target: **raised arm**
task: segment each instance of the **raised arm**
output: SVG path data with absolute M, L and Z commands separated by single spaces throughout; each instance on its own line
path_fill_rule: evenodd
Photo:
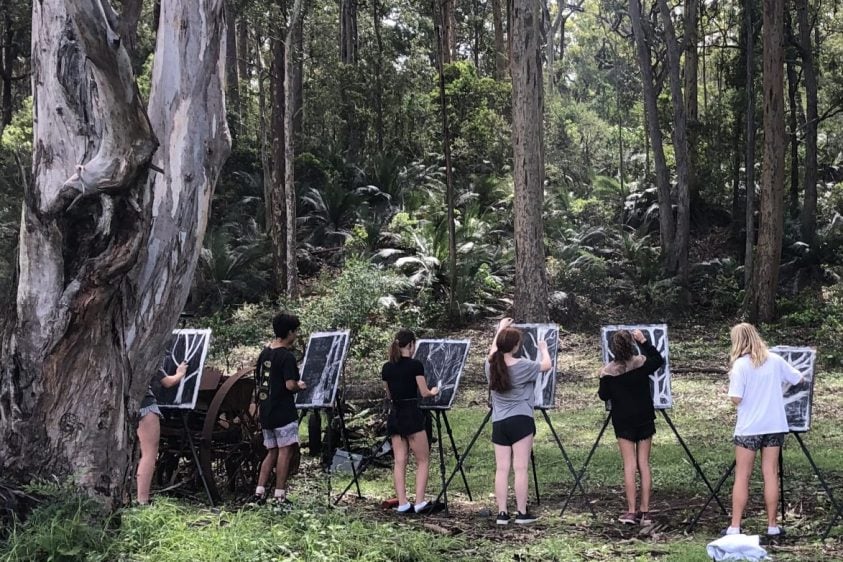
M 183 362 L 177 366 L 176 372 L 172 375 L 162 377 L 160 382 L 163 388 L 170 388 L 176 386 L 183 379 L 186 374 L 188 366 L 187 362 Z
M 552 363 L 547 344 L 546 340 L 541 340 L 538 344 L 538 349 L 540 356 L 540 372 L 546 372 L 552 369 Z
M 647 375 L 651 374 L 663 366 L 665 362 L 664 359 L 657 349 L 649 342 L 640 330 L 635 330 L 633 333 L 633 337 L 638 344 L 645 358 L 645 360 L 641 368 Z
M 491 358 L 492 355 L 497 351 L 497 347 L 496 343 L 498 334 L 504 329 L 512 325 L 514 321 L 510 318 L 507 317 L 502 319 L 499 323 L 494 337 L 488 353 L 487 358 Z

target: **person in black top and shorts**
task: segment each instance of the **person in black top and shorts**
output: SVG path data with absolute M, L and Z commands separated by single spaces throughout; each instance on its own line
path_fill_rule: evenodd
M 621 330 L 613 334 L 608 346 L 615 359 L 601 369 L 598 395 L 603 401 L 611 401 L 611 418 L 624 466 L 624 483 L 628 510 L 617 519 L 624 524 L 650 525 L 649 508 L 652 485 L 649 460 L 652 440 L 655 430 L 655 412 L 652 400 L 649 376 L 655 372 L 664 364 L 664 360 L 655 347 L 649 342 L 640 330 L 633 331 Z M 636 512 L 636 472 L 640 473 L 641 483 L 640 509 Z M 636 342 L 644 355 L 635 354 Z
M 305 382 L 299 380 L 299 371 L 295 357 L 290 350 L 296 339 L 300 322 L 297 316 L 283 313 L 273 318 L 273 329 L 276 337 L 263 350 L 259 356 L 256 368 L 256 381 L 258 396 L 260 403 L 260 420 L 263 436 L 263 443 L 268 452 L 261 465 L 255 496 L 258 501 L 264 500 L 265 487 L 273 467 L 276 471 L 274 499 L 278 503 L 286 501 L 286 486 L 293 450 L 298 444 L 298 418 L 295 403 L 295 393 L 306 388 Z
M 391 345 L 389 353 L 389 361 L 383 366 L 382 375 L 387 395 L 391 402 L 391 406 L 387 424 L 387 430 L 391 438 L 394 461 L 393 475 L 395 488 L 399 503 L 397 511 L 403 514 L 424 512 L 429 509 L 429 503 L 424 499 L 429 467 L 429 444 L 425 427 L 426 421 L 424 412 L 420 408 L 419 399 L 437 395 L 439 391 L 438 387 L 428 388 L 422 363 L 412 358 L 414 354 L 416 337 L 412 331 L 400 329 Z M 412 450 L 417 465 L 415 506 L 408 501 L 406 491 L 406 472 L 408 457 L 408 448 Z

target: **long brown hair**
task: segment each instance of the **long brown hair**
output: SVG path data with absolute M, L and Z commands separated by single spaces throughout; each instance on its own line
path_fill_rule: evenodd
M 504 354 L 512 352 L 520 344 L 522 337 L 521 331 L 515 328 L 507 327 L 500 331 L 496 339 L 496 343 L 497 349 L 492 355 L 489 361 L 490 365 L 490 377 L 489 384 L 490 390 L 498 392 L 505 392 L 512 389 L 509 371 L 504 359 Z
M 407 329 L 400 329 L 396 335 L 389 349 L 389 362 L 396 363 L 401 360 L 401 348 L 405 347 L 410 344 L 416 341 L 415 333 Z
M 744 355 L 748 355 L 753 365 L 758 367 L 764 364 L 768 356 L 768 349 L 766 344 L 752 324 L 746 323 L 741 323 L 732 327 L 730 334 L 732 344 L 730 354 L 730 358 L 732 365 L 740 357 Z
M 634 357 L 636 353 L 636 351 L 631 333 L 627 330 L 619 330 L 613 334 L 609 344 L 609 348 L 616 361 L 625 363 Z

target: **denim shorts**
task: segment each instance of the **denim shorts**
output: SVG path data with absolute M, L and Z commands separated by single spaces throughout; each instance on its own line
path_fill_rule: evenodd
M 766 447 L 782 447 L 786 433 L 773 433 L 771 434 L 766 434 L 746 436 L 735 436 L 733 441 L 735 445 L 749 450 L 756 451 Z
M 287 447 L 299 443 L 298 432 L 298 422 L 294 421 L 282 427 L 271 429 L 262 429 L 264 447 L 268 449 Z
M 161 412 L 156 402 L 151 405 L 141 408 L 140 413 L 140 419 L 150 414 L 156 414 L 159 418 L 163 417 Z

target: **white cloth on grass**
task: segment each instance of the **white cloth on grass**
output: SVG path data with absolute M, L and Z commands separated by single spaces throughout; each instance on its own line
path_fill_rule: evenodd
M 742 398 L 737 407 L 737 421 L 734 436 L 747 436 L 780 433 L 787 433 L 789 429 L 784 405 L 782 383 L 796 384 L 801 381 L 801 374 L 782 358 L 771 352 L 764 363 L 756 368 L 747 355 L 738 358 L 733 365 L 730 374 L 729 396 Z
M 706 548 L 708 556 L 717 562 L 724 561 L 757 561 L 770 559 L 765 549 L 760 546 L 760 539 L 758 535 L 735 534 L 722 537 L 708 544 Z

